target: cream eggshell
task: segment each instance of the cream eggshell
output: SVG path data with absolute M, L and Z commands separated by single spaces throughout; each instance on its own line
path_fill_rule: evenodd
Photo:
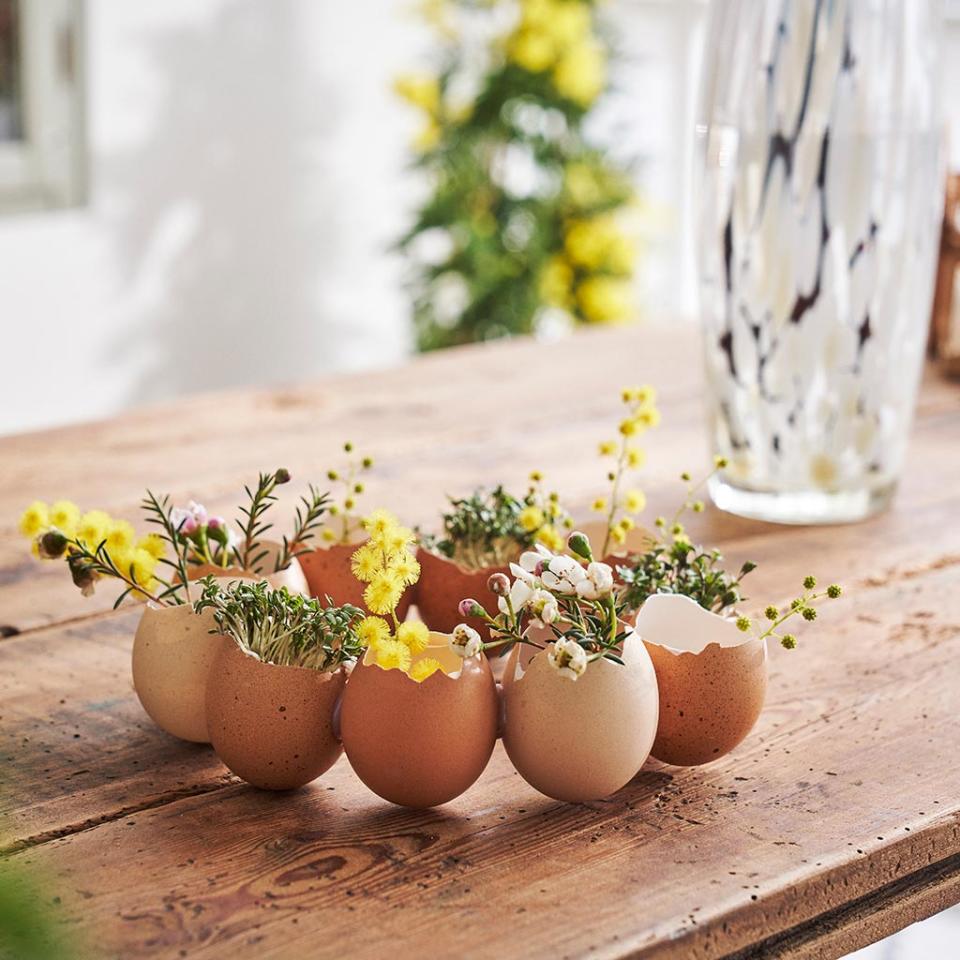
M 517 645 L 510 653 L 502 686 L 504 721 L 503 742 L 509 756 L 520 775 L 538 791 L 561 801 L 576 802 L 604 798 L 616 792 L 634 777 L 646 761 L 656 733 L 658 713 L 657 685 L 653 666 L 642 642 L 632 633 L 623 642 L 623 665 L 606 660 L 593 661 L 575 682 L 563 677 L 549 665 L 546 653 L 540 650 L 522 667 L 527 651 Z
M 663 762 L 679 766 L 700 765 L 722 757 L 743 740 L 752 729 L 762 709 L 767 687 L 767 654 L 765 641 L 738 630 L 734 620 L 709 612 L 684 595 L 657 594 L 647 599 L 637 615 L 636 630 L 644 639 L 656 671 L 660 696 L 660 724 L 651 755 Z
M 145 711 L 160 728 L 181 739 L 203 743 L 209 742 L 205 703 L 207 682 L 212 663 L 224 643 L 230 642 L 220 634 L 210 632 L 217 628 L 210 610 L 197 614 L 191 603 L 164 607 L 149 602 L 144 608 L 134 639 L 132 654 L 132 672 L 134 689 Z

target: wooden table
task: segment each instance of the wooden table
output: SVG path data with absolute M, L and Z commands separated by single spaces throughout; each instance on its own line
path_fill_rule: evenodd
M 599 491 L 605 469 L 592 452 L 617 418 L 619 385 L 651 381 L 659 387 L 665 423 L 648 445 L 651 516 L 677 502 L 677 473 L 706 463 L 697 344 L 692 331 L 645 329 L 584 335 L 555 345 L 503 344 L 431 356 L 388 374 L 339 377 L 312 387 L 200 397 L 101 423 L 0 440 L 0 704 L 3 768 L 0 847 L 39 878 L 42 904 L 69 933 L 75 952 L 124 957 L 242 957 L 362 956 L 835 957 L 960 901 L 960 392 L 928 375 L 901 490 L 893 510 L 865 524 L 840 528 L 778 528 L 706 511 L 693 532 L 722 546 L 731 562 L 758 560 L 750 591 L 757 604 L 788 598 L 808 570 L 848 587 L 793 653 L 772 650 L 769 704 L 754 733 L 732 755 L 701 769 L 674 769 L 653 762 L 626 788 L 606 802 L 566 806 L 537 795 L 513 771 L 499 746 L 482 780 L 459 800 L 429 813 L 387 806 L 359 785 L 345 760 L 308 788 L 284 796 L 256 792 L 228 774 L 208 748 L 179 743 L 151 726 L 132 693 L 128 658 L 138 610 L 109 611 L 110 590 L 85 601 L 58 566 L 34 561 L 13 526 L 26 501 L 67 496 L 132 518 L 145 485 L 221 509 L 236 504 L 239 484 L 261 469 L 288 466 L 297 486 L 323 476 L 347 436 L 378 460 L 368 504 L 386 503 L 411 522 L 432 523 L 444 494 L 499 480 L 521 489 L 530 468 L 539 468 L 579 508 Z

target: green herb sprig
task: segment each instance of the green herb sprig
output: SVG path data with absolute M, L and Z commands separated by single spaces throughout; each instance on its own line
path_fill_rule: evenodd
M 259 571 L 259 565 L 268 554 L 267 549 L 259 549 L 261 538 L 273 525 L 264 521 L 264 515 L 277 499 L 273 492 L 277 486 L 289 482 L 290 476 L 288 471 L 282 468 L 270 473 L 260 473 L 256 490 L 252 492 L 248 486 L 244 488 L 249 501 L 248 505 L 240 507 L 240 511 L 246 519 L 237 523 L 244 538 L 236 552 L 239 565 L 244 570 Z
M 816 578 L 810 574 L 803 580 L 803 593 L 791 601 L 789 605 L 781 609 L 773 605 L 766 606 L 764 616 L 769 625 L 757 638 L 761 639 L 772 637 L 779 640 L 784 649 L 795 649 L 798 640 L 794 634 L 780 632 L 781 626 L 792 617 L 801 616 L 806 622 L 812 622 L 817 619 L 818 614 L 815 604 L 824 599 L 838 599 L 842 594 L 842 587 L 833 583 L 820 593 L 814 592 L 817 584 Z M 753 627 L 753 622 L 749 616 L 739 616 L 736 622 L 737 628 L 744 632 L 749 632 Z

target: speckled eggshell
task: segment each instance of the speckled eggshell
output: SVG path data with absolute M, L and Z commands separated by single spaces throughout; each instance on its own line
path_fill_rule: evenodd
M 342 752 L 342 747 L 333 730 L 334 707 L 344 687 L 345 673 L 342 669 L 326 673 L 308 668 L 267 664 L 247 653 L 232 641 L 222 647 L 213 665 L 206 695 L 207 721 L 212 745 L 222 761 L 233 773 L 257 787 L 270 790 L 289 790 L 305 785 L 320 776 L 334 764 Z
M 522 669 L 522 652 L 519 646 L 511 650 L 502 685 L 504 720 L 503 743 L 517 771 L 532 787 L 552 798 L 572 803 L 604 798 L 626 785 L 638 772 L 648 757 L 657 730 L 658 700 L 654 669 L 642 642 L 632 633 L 623 644 L 623 666 L 606 660 L 593 662 L 576 682 L 563 677 L 549 665 L 545 651 L 538 651 Z
M 209 742 L 205 703 L 207 682 L 212 663 L 224 643 L 230 642 L 221 635 L 209 632 L 217 628 L 210 611 L 195 613 L 192 605 L 163 606 L 147 603 L 144 609 L 134 640 L 132 652 L 132 672 L 134 689 L 147 714 L 161 729 L 183 740 L 204 743 Z
M 260 574 L 237 567 L 223 568 L 208 564 L 192 566 L 188 569 L 189 580 L 197 580 L 209 575 L 213 575 L 220 580 L 242 579 L 265 580 L 275 588 L 286 587 L 291 594 L 310 596 L 307 581 L 298 559 L 294 558 L 285 569 L 266 574 Z M 267 550 L 267 555 L 261 562 L 261 566 L 268 570 L 272 568 L 282 545 L 272 541 L 262 541 L 257 553 Z
M 465 622 L 486 637 L 488 630 L 486 623 L 479 617 L 464 618 L 459 615 L 458 606 L 461 600 L 468 598 L 476 599 L 491 616 L 497 614 L 496 597 L 488 590 L 487 581 L 492 574 L 500 572 L 510 575 L 507 566 L 483 568 L 478 570 L 468 569 L 448 558 L 420 548 L 417 555 L 421 568 L 421 576 L 415 587 L 414 599 L 421 619 L 433 630 L 440 633 L 451 633 L 458 624 Z
M 738 630 L 733 619 L 723 618 L 700 607 L 695 601 L 683 596 L 662 594 L 649 597 L 637 615 L 636 630 L 643 637 L 656 671 L 660 695 L 660 724 L 651 755 L 665 763 L 684 767 L 708 763 L 725 755 L 741 742 L 752 729 L 762 709 L 767 687 L 767 654 L 765 642 Z
M 363 600 L 363 593 L 366 585 L 357 580 L 351 571 L 351 557 L 362 543 L 335 543 L 318 547 L 300 556 L 299 561 L 307 582 L 310 596 L 324 600 L 328 595 L 335 605 L 352 604 L 368 612 Z M 399 620 L 405 619 L 411 602 L 412 587 L 404 592 L 396 611 Z
M 377 795 L 395 804 L 422 809 L 446 803 L 466 791 L 480 776 L 490 758 L 497 737 L 498 696 L 487 659 L 479 656 L 463 661 L 449 650 L 446 637 L 432 632 L 430 647 L 413 659 L 436 657 L 454 676 L 438 671 L 419 684 L 397 669 L 385 670 L 366 659 L 355 667 L 346 685 L 341 711 L 341 735 L 347 756 L 358 777 Z

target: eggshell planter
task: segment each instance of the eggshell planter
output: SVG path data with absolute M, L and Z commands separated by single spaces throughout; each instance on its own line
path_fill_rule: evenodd
M 177 606 L 160 606 L 152 603 L 146 603 L 135 635 L 132 652 L 132 672 L 134 689 L 145 711 L 161 729 L 180 739 L 201 743 L 209 742 L 206 714 L 206 688 L 211 667 L 222 646 L 229 641 L 221 635 L 209 632 L 216 629 L 211 610 L 197 614 L 190 603 Z
M 343 690 L 346 674 L 342 669 L 323 673 L 314 669 L 265 663 L 243 649 L 233 641 L 222 646 L 214 662 L 207 687 L 206 714 L 211 743 L 221 760 L 233 773 L 257 787 L 270 790 L 290 790 L 307 784 L 328 770 L 340 756 L 343 747 L 333 732 L 334 707 Z
M 466 791 L 479 777 L 488 763 L 498 734 L 498 696 L 489 665 L 483 656 L 462 660 L 449 650 L 446 637 L 432 632 L 430 646 L 413 660 L 431 657 L 439 660 L 450 674 L 438 671 L 419 684 L 399 669 L 383 670 L 367 657 L 354 668 L 346 685 L 340 713 L 341 734 L 346 754 L 357 776 L 375 793 L 392 803 L 415 808 L 428 808 L 448 802 Z
M 660 698 L 660 724 L 651 755 L 665 763 L 681 766 L 699 765 L 717 760 L 738 745 L 753 727 L 763 707 L 767 683 L 767 654 L 765 641 L 739 631 L 734 621 L 708 611 L 686 596 L 659 594 L 647 598 L 636 617 L 636 632 L 642 636 L 656 671 Z
M 471 598 L 477 600 L 492 617 L 497 613 L 496 597 L 488 590 L 487 581 L 492 574 L 499 572 L 510 575 L 507 565 L 475 569 L 465 567 L 447 557 L 432 552 L 421 547 L 416 555 L 421 566 L 420 579 L 416 585 L 414 598 L 420 617 L 431 630 L 446 634 L 451 633 L 458 624 L 465 622 L 486 637 L 488 633 L 487 624 L 479 617 L 464 618 L 459 615 L 458 606 L 461 600 Z
M 210 575 L 223 580 L 240 579 L 265 580 L 276 589 L 284 587 L 292 594 L 310 596 L 307 580 L 297 558 L 293 558 L 286 568 L 269 573 L 259 573 L 238 567 L 225 568 L 209 564 L 193 565 L 188 568 L 188 576 L 191 581 Z M 262 541 L 257 552 L 268 551 L 261 563 L 263 570 L 272 570 L 282 546 L 274 541 Z
M 363 600 L 365 584 L 357 580 L 351 569 L 351 556 L 363 543 L 336 544 L 322 546 L 300 556 L 299 561 L 308 586 L 309 595 L 324 600 L 328 595 L 335 605 L 352 604 L 368 612 Z M 412 588 L 408 588 L 403 594 L 396 611 L 398 619 L 405 620 L 412 598 Z
M 631 633 L 623 643 L 622 665 L 606 660 L 594 661 L 575 682 L 561 676 L 549 663 L 545 650 L 530 656 L 528 647 L 515 646 L 509 656 L 502 685 L 504 746 L 517 771 L 533 788 L 550 797 L 571 803 L 606 798 L 627 784 L 645 764 L 656 734 L 658 717 L 657 683 L 652 663 L 641 640 Z

